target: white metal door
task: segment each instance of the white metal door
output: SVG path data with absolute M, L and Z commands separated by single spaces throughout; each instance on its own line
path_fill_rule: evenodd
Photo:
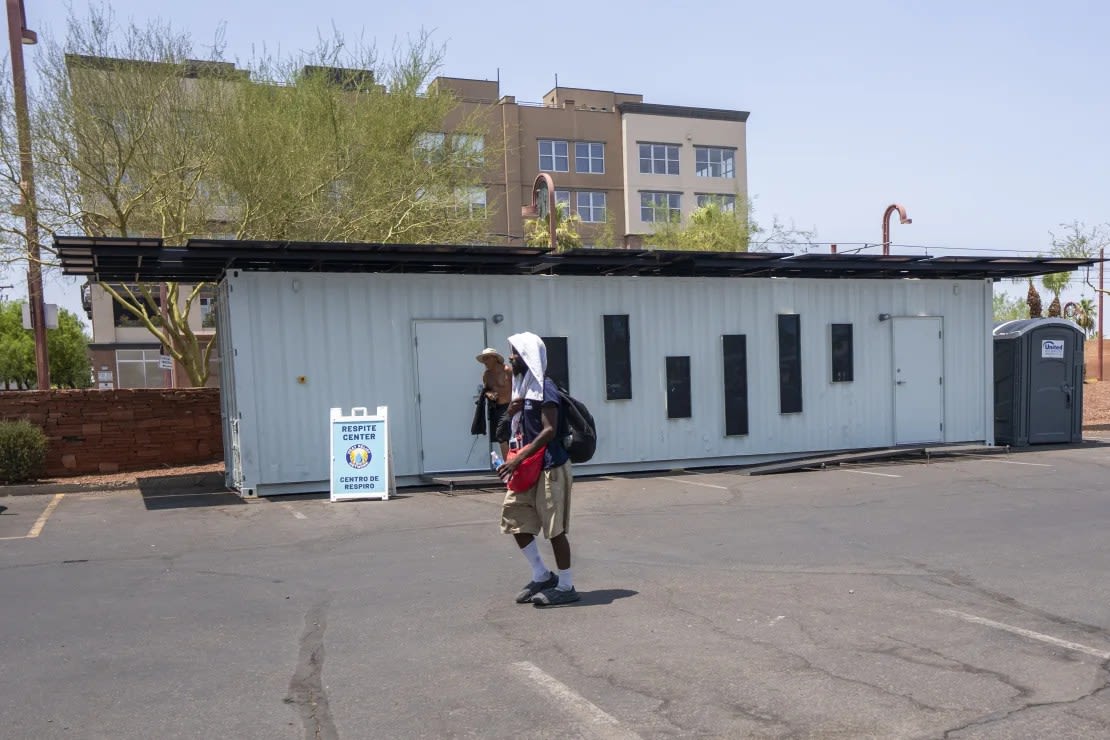
M 895 444 L 907 444 L 942 441 L 943 437 L 943 352 L 942 321 L 941 317 L 906 317 L 893 319 L 894 387 L 894 414 Z
M 483 367 L 474 360 L 485 346 L 485 325 L 483 320 L 416 320 L 414 324 L 419 418 L 421 442 L 422 472 L 427 473 L 485 470 L 489 468 L 489 451 L 488 438 L 475 438 L 470 432 Z

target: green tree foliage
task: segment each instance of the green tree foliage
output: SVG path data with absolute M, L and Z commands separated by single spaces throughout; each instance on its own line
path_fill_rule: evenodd
M 1078 326 L 1082 329 L 1088 337 L 1092 336 L 1097 325 L 1097 307 L 1094 301 L 1089 298 L 1082 298 L 1078 303 L 1078 311 L 1075 320 Z
M 694 210 L 685 224 L 676 219 L 657 221 L 655 230 L 647 240 L 651 245 L 666 249 L 701 251 L 748 251 L 752 236 L 759 232 L 751 217 L 751 205 L 727 209 L 717 202 L 711 202 Z
M 1028 308 L 1023 300 L 1017 297 L 1011 298 L 1005 294 L 1001 293 L 996 293 L 993 297 L 993 320 L 996 322 L 1001 322 L 1028 318 Z
M 556 221 L 556 251 L 563 251 L 581 247 L 581 237 L 578 231 L 582 222 L 580 217 L 576 214 L 571 213 L 567 203 L 561 202 L 556 204 L 554 214 Z M 550 240 L 549 224 L 550 212 L 547 217 L 532 219 L 525 224 L 525 243 L 529 246 L 548 247 Z
M 78 317 L 65 309 L 59 309 L 58 328 L 47 330 L 47 343 L 51 380 L 54 386 L 64 388 L 85 388 L 91 386 L 91 365 L 88 354 L 88 338 Z M 22 326 L 22 302 L 7 302 L 0 304 L 0 385 L 11 385 L 20 389 L 35 388 L 37 381 L 33 334 Z
M 1062 231 L 1058 234 L 1050 231 L 1053 256 L 1073 258 L 1093 258 L 1098 256 L 1100 251 L 1110 245 L 1110 224 L 1100 224 L 1089 227 L 1078 220 L 1067 224 L 1059 225 Z M 1096 292 L 1110 293 L 1105 287 L 1100 291 L 1099 287 L 1093 284 L 1089 272 L 1085 277 L 1086 285 Z
M 45 42 L 38 49 L 40 87 L 33 99 L 40 218 L 46 234 L 79 232 L 94 236 L 158 237 L 170 246 L 203 236 L 233 236 L 241 239 L 426 243 L 486 241 L 484 164 L 497 158 L 483 112 L 460 121 L 455 97 L 428 84 L 443 56 L 424 36 L 379 65 L 375 50 L 346 43 L 341 37 L 323 41 L 315 51 L 287 57 L 258 56 L 241 69 L 221 60 L 221 40 L 204 59 L 187 36 L 162 23 L 120 26 L 106 6 L 93 6 L 86 17 L 71 16 L 65 45 Z M 159 286 L 124 289 L 101 286 L 165 346 L 195 385 L 205 385 L 215 335 L 195 335 L 188 319 L 203 287 L 169 284 L 164 321 L 149 297 Z M 0 97 L 0 191 L 12 168 L 10 116 Z
M 754 219 L 752 202 L 738 196 L 733 207 L 726 207 L 723 201 L 711 201 L 693 211 L 685 223 L 676 218 L 658 218 L 655 223 L 655 231 L 645 239 L 648 245 L 664 249 L 703 251 L 766 251 L 808 245 L 815 238 L 815 232 L 784 225 L 776 217 L 769 229 L 764 229 Z M 659 204 L 655 213 L 665 212 L 665 204 Z
M 1070 281 L 1072 274 L 1067 272 L 1062 273 L 1055 273 L 1042 276 L 1041 280 L 1043 287 L 1053 295 L 1057 303 L 1061 294 Z

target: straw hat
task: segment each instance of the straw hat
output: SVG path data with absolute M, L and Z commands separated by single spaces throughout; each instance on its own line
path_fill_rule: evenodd
M 476 356 L 476 360 L 482 364 L 488 357 L 495 357 L 500 364 L 504 364 L 504 359 L 503 355 L 493 348 L 487 346 L 480 354 Z

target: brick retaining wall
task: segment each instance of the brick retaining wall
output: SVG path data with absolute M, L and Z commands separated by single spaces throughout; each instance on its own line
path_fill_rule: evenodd
M 67 390 L 0 392 L 0 420 L 26 419 L 42 428 L 48 437 L 48 450 L 45 473 L 48 477 L 113 472 L 173 465 L 209 463 L 223 460 L 219 389 L 200 388 L 171 390 L 147 389 L 105 391 L 95 390 Z

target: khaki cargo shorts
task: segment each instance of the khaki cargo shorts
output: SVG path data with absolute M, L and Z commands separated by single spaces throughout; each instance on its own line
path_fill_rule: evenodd
M 507 491 L 502 509 L 501 532 L 509 534 L 527 534 L 538 535 L 542 532 L 543 536 L 548 539 L 568 532 L 573 477 L 571 465 L 569 461 L 561 466 L 544 470 L 532 488 L 524 492 Z

